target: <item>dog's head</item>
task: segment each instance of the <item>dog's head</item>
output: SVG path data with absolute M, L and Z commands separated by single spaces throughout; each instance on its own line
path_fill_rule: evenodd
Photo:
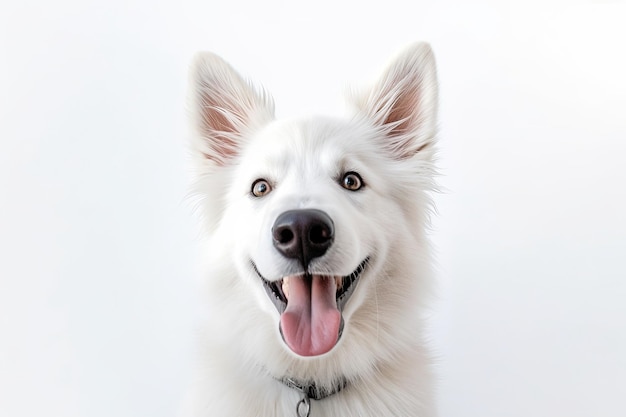
M 393 332 L 402 317 L 413 309 L 416 289 L 425 278 L 428 252 L 424 234 L 431 203 L 427 193 L 433 188 L 433 163 L 437 93 L 434 60 L 429 46 L 418 43 L 401 54 L 367 93 L 354 98 L 355 114 L 343 119 L 319 118 L 283 121 L 274 120 L 273 102 L 265 92 L 250 85 L 222 59 L 210 53 L 199 54 L 193 64 L 191 105 L 194 121 L 193 149 L 197 173 L 195 193 L 199 197 L 201 213 L 211 236 L 210 256 L 215 275 L 210 280 L 223 280 L 230 293 L 224 297 L 249 296 L 264 319 L 254 323 L 271 323 L 271 335 L 292 358 L 332 356 L 345 345 L 364 345 Z M 268 327 L 257 326 L 258 332 Z

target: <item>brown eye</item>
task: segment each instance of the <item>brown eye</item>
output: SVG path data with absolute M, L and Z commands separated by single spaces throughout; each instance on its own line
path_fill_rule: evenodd
M 270 185 L 269 182 L 264 179 L 258 179 L 252 184 L 251 193 L 256 197 L 261 197 L 266 195 L 272 190 Z
M 345 189 L 352 191 L 356 191 L 362 188 L 363 184 L 362 179 L 358 173 L 354 172 L 349 172 L 344 175 L 342 179 L 341 184 Z

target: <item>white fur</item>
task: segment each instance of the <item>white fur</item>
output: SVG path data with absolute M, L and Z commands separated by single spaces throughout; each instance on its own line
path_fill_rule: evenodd
M 206 300 L 209 311 L 203 331 L 197 375 L 186 413 L 193 417 L 233 416 L 295 417 L 295 408 L 301 394 L 275 379 L 287 376 L 301 380 L 314 380 L 320 386 L 344 377 L 349 385 L 339 393 L 311 404 L 311 417 L 435 416 L 429 354 L 423 338 L 423 314 L 431 288 L 431 257 L 426 235 L 432 205 L 429 193 L 435 188 L 433 163 L 436 122 L 437 92 L 434 58 L 428 44 L 415 44 L 401 54 L 367 93 L 354 98 L 354 114 L 341 118 L 312 118 L 304 120 L 274 120 L 273 103 L 266 93 L 251 86 L 220 58 L 210 53 L 199 53 L 192 68 L 191 103 L 194 121 L 193 151 L 197 176 L 193 191 L 208 237 L 206 251 Z M 326 212 L 334 221 L 336 238 L 330 251 L 310 264 L 318 273 L 349 275 L 366 256 L 372 257 L 343 313 L 345 327 L 341 339 L 329 353 L 314 357 L 299 357 L 286 346 L 279 333 L 279 315 L 249 263 L 252 259 L 265 278 L 272 280 L 295 272 L 293 262 L 283 258 L 273 246 L 270 232 L 275 218 L 285 210 L 312 207 Z M 348 171 L 358 171 L 366 185 L 361 191 L 348 191 L 338 183 L 342 174 Z M 250 193 L 252 183 L 259 178 L 267 179 L 274 189 L 267 196 L 254 198 Z

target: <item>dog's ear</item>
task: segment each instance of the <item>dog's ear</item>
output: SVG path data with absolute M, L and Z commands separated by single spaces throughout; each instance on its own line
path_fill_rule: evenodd
M 193 141 L 194 151 L 198 151 L 202 157 L 219 166 L 226 165 L 231 158 L 237 155 L 249 133 L 273 119 L 274 115 L 274 106 L 271 97 L 262 90 L 257 89 L 244 79 L 227 63 L 215 54 L 204 52 L 197 54 L 192 65 L 190 77 L 191 83 L 191 92 L 189 98 L 193 121 L 194 135 Z
M 429 154 L 436 136 L 437 112 L 437 90 L 436 67 L 433 53 L 429 45 L 425 43 L 417 43 L 406 49 L 390 66 L 369 93 L 360 97 L 356 103 L 359 110 L 385 134 L 385 147 L 389 148 L 395 158 L 406 159 L 423 152 Z

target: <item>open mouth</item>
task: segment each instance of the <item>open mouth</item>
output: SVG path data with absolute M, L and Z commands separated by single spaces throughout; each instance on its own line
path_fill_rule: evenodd
M 335 346 L 341 336 L 343 329 L 343 320 L 341 313 L 357 285 L 361 275 L 368 265 L 370 257 L 366 257 L 352 273 L 346 276 L 320 275 L 307 273 L 287 276 L 275 281 L 269 281 L 262 276 L 253 261 L 252 266 L 256 273 L 261 279 L 268 295 L 281 316 L 280 329 L 283 339 L 292 351 L 302 356 L 316 356 L 327 352 Z
M 304 274 L 293 276 L 288 276 L 276 281 L 270 281 L 263 277 L 258 270 L 254 262 L 251 262 L 253 268 L 257 275 L 262 281 L 270 299 L 274 304 L 281 315 L 287 307 L 290 283 L 292 279 L 311 279 L 314 277 L 319 277 L 319 279 L 334 280 L 336 288 L 336 300 L 338 307 L 342 310 L 355 288 L 358 280 L 368 264 L 370 258 L 366 257 L 352 273 L 346 276 L 328 276 Z

